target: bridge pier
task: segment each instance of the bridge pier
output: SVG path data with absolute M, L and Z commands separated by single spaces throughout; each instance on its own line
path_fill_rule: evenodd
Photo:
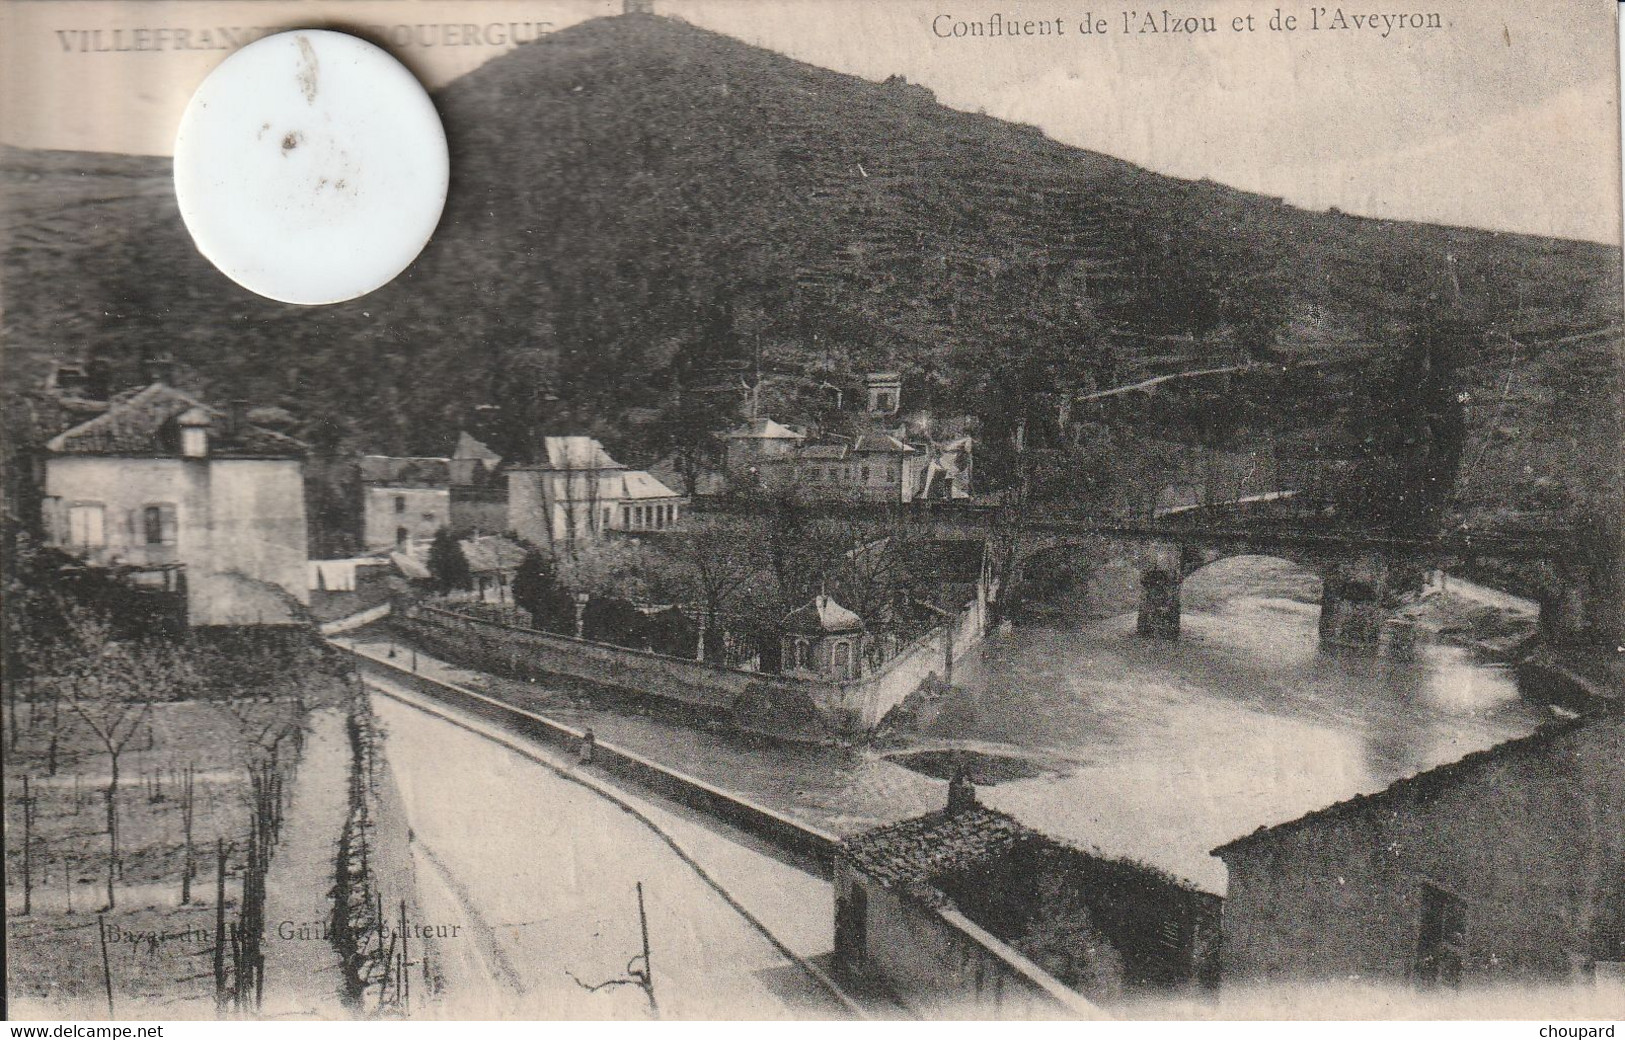
M 1319 633 L 1323 648 L 1376 652 L 1382 641 L 1383 633 L 1391 613 L 1386 592 L 1387 576 L 1385 563 L 1377 558 L 1331 567 L 1323 575 Z
M 1166 640 L 1177 640 L 1180 634 L 1181 612 L 1181 579 L 1179 574 L 1155 566 L 1141 574 L 1141 597 L 1137 623 L 1137 633 L 1142 636 Z

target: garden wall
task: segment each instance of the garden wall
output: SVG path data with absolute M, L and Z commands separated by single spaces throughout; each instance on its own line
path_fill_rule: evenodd
M 951 621 L 910 644 L 874 672 L 848 682 L 820 681 L 743 670 L 517 627 L 428 606 L 414 606 L 395 611 L 396 625 L 462 665 L 532 677 L 560 675 L 614 687 L 718 715 L 743 729 L 802 737 L 869 732 L 930 677 L 951 674 L 951 662 L 978 645 L 985 631 L 985 610 L 975 603 Z

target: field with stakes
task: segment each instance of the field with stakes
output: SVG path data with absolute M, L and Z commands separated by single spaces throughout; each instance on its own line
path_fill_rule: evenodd
M 165 667 L 138 659 L 122 680 L 45 654 L 9 679 L 5 708 L 5 863 L 8 991 L 13 1014 L 27 1017 L 30 1007 L 97 1016 L 192 1018 L 215 1015 L 218 1007 L 250 1006 L 263 982 L 265 875 L 276 851 L 313 713 L 345 704 L 350 682 L 339 665 L 306 643 L 295 646 L 213 647 L 188 642 L 153 650 Z M 261 674 L 257 682 L 238 682 L 218 666 L 222 660 Z

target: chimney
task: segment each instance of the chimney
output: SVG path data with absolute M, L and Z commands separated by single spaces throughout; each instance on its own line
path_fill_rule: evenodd
M 175 363 L 170 356 L 143 359 L 141 363 L 141 370 L 144 384 L 149 385 L 160 383 L 173 386 L 174 370 Z
M 978 807 L 979 803 L 976 795 L 975 786 L 966 773 L 962 765 L 956 765 L 949 783 L 947 809 L 948 813 L 956 813 Z
M 234 439 L 240 436 L 247 423 L 248 402 L 241 398 L 234 398 L 229 401 L 226 409 L 224 433 L 229 438 Z
M 90 400 L 105 401 L 111 397 L 113 382 L 111 366 L 105 358 L 96 357 L 89 360 L 86 366 L 87 378 L 85 394 Z

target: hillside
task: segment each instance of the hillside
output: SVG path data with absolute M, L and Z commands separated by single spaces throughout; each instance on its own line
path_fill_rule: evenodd
M 1620 254 L 1601 245 L 1311 212 L 1204 181 L 1181 181 L 1050 140 L 1031 128 L 944 108 L 915 84 L 871 82 L 813 67 L 673 20 L 629 15 L 581 24 L 496 59 L 438 93 L 452 145 L 453 193 L 439 234 L 400 280 L 363 299 L 317 311 L 273 303 L 241 291 L 194 253 L 173 206 L 165 160 L 8 151 L 4 156 L 6 368 L 12 390 L 31 382 L 49 356 L 100 353 L 131 369 L 141 356 L 169 351 L 193 369 L 208 392 L 281 405 L 300 418 L 312 442 L 390 452 L 442 452 L 478 404 L 501 404 L 505 421 L 490 435 L 519 452 L 530 428 L 591 430 L 634 457 L 652 454 L 737 405 L 735 369 L 757 356 L 781 374 L 766 399 L 779 412 L 806 410 L 819 374 L 900 367 L 918 404 L 946 411 L 1010 411 L 1009 357 L 1045 356 L 1029 378 L 1041 389 L 1074 379 L 1101 386 L 1198 355 L 1338 363 L 1324 373 L 1245 387 L 1247 430 L 1336 439 L 1365 399 L 1362 372 L 1406 323 L 1446 294 L 1473 330 L 1457 376 L 1467 403 L 1463 509 L 1482 514 L 1595 501 L 1618 467 Z M 1178 440 L 1182 411 L 1174 407 L 1116 414 Z

